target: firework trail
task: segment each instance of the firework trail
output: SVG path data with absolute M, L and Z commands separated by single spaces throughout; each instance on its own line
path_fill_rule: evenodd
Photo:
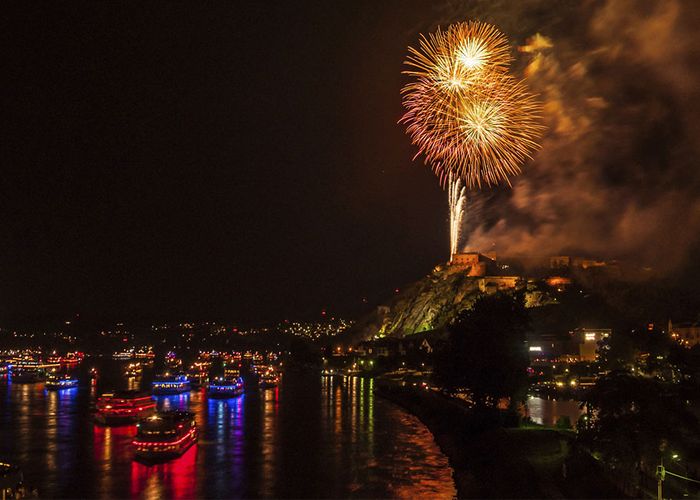
M 450 216 L 450 257 L 459 252 L 461 231 L 462 224 L 467 200 L 466 195 L 466 189 L 463 185 L 461 180 L 450 175 L 448 182 L 448 193 Z

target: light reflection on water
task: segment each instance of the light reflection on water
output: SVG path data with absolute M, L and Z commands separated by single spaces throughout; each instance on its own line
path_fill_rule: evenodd
M 529 416 L 531 417 L 532 421 L 539 424 L 551 426 L 556 424 L 558 419 L 563 416 L 569 417 L 572 426 L 575 426 L 580 415 L 584 414 L 584 410 L 580 408 L 580 402 L 572 400 L 547 398 L 530 396 L 527 402 Z
M 322 378 L 316 375 L 289 373 L 284 376 L 279 387 L 265 390 L 250 389 L 240 398 L 209 400 L 202 388 L 183 395 L 156 398 L 160 409 L 188 409 L 195 413 L 200 430 L 200 442 L 179 458 L 163 464 L 149 466 L 132 460 L 131 442 L 136 432 L 136 426 L 106 427 L 94 425 L 91 418 L 95 396 L 107 389 L 87 386 L 59 392 L 44 391 L 43 384 L 0 384 L 0 457 L 18 463 L 23 469 L 28 483 L 39 488 L 41 497 L 156 498 L 231 497 L 453 497 L 455 492 L 447 459 L 440 452 L 426 428 L 416 419 L 390 403 L 374 397 L 374 380 L 358 378 Z

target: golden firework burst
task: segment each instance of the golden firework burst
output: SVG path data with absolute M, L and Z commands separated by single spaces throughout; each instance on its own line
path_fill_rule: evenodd
M 423 155 L 444 184 L 450 176 L 460 177 L 469 188 L 508 182 L 509 178 L 519 173 L 521 166 L 538 146 L 536 140 L 542 129 L 539 123 L 541 106 L 523 83 L 510 76 L 507 71 L 511 59 L 507 38 L 493 27 L 484 23 L 467 22 L 450 26 L 446 31 L 439 30 L 421 39 L 419 49 L 409 48 L 409 56 L 405 63 L 411 68 L 404 72 L 416 78 L 402 89 L 403 101 L 406 111 L 401 121 L 407 125 L 407 131 L 418 148 L 417 156 Z

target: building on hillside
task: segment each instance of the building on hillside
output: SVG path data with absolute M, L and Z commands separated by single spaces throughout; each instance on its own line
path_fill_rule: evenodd
M 466 270 L 469 277 L 482 277 L 494 272 L 497 254 L 493 253 L 466 252 L 464 253 L 456 253 L 451 256 L 450 267 L 456 270 Z
M 554 269 L 561 268 L 567 268 L 571 266 L 571 262 L 572 260 L 570 256 L 554 256 L 550 258 L 550 268 Z
M 591 270 L 596 269 L 605 271 L 607 274 L 620 275 L 621 271 L 619 262 L 614 260 L 610 261 L 572 256 L 552 256 L 550 259 L 550 269 L 561 270 L 575 268 L 586 270 Z
M 567 288 L 572 285 L 572 279 L 568 277 L 562 276 L 551 276 L 546 279 L 547 285 L 559 291 L 563 291 Z
M 668 330 L 672 338 L 682 345 L 689 348 L 700 343 L 700 323 L 696 322 L 686 322 L 674 324 L 670 319 L 669 321 Z
M 494 293 L 503 290 L 515 289 L 521 281 L 521 278 L 517 276 L 485 276 L 479 279 L 479 287 L 481 292 L 488 293 Z

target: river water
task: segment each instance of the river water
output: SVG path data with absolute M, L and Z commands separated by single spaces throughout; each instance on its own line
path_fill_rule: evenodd
M 94 424 L 92 418 L 95 399 L 101 392 L 123 387 L 108 376 L 95 385 L 48 393 L 41 384 L 0 383 L 0 461 L 9 461 L 21 466 L 27 483 L 38 488 L 41 497 L 124 498 L 279 497 L 409 497 L 452 498 L 456 493 L 447 459 L 440 451 L 428 430 L 415 418 L 394 405 L 373 395 L 373 379 L 353 378 L 345 380 L 323 378 L 317 375 L 288 372 L 276 389 L 249 390 L 242 396 L 228 400 L 209 400 L 203 390 L 194 390 L 185 395 L 157 398 L 159 408 L 191 409 L 201 430 L 199 443 L 179 458 L 163 464 L 149 466 L 133 461 L 131 442 L 136 430 L 135 426 L 103 427 Z

